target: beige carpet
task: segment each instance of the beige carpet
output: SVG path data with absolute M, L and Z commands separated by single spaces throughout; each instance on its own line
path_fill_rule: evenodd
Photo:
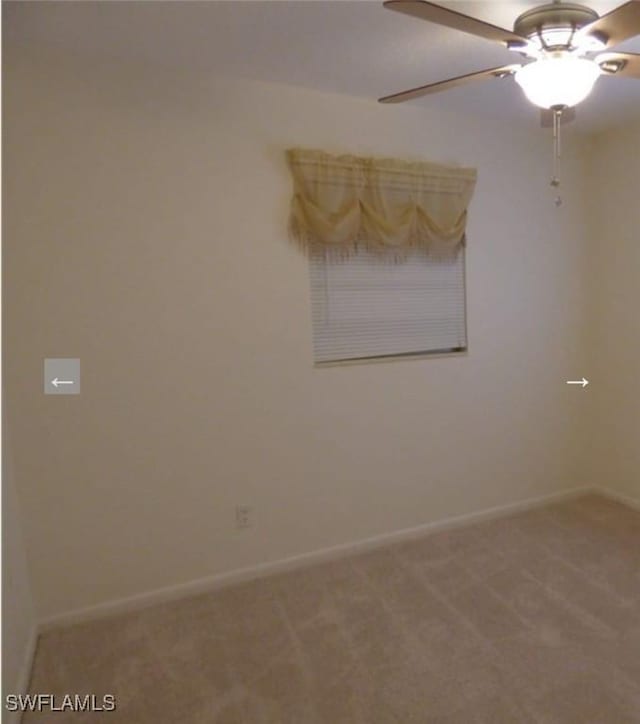
M 603 498 L 592 496 L 432 536 L 409 543 L 118 617 L 50 632 L 40 639 L 31 688 L 33 692 L 116 694 L 117 710 L 109 714 L 27 714 L 24 722 L 121 722 L 129 724 L 210 723 L 362 724 L 543 722 L 620 724 L 640 722 L 640 513 Z

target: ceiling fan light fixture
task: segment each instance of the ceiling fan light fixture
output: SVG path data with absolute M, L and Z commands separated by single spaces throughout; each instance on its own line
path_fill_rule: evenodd
M 542 58 L 521 68 L 515 73 L 515 80 L 520 86 L 530 102 L 542 108 L 550 109 L 556 107 L 572 107 L 580 103 L 588 96 L 601 73 L 601 69 L 595 61 L 566 54 Z

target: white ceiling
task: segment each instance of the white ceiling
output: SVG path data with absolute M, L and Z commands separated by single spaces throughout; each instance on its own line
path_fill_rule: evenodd
M 193 69 L 216 74 L 292 84 L 308 88 L 373 98 L 467 72 L 515 62 L 520 58 L 497 44 L 389 11 L 376 0 L 324 0 L 241 2 L 140 1 L 136 2 L 19 2 L 3 3 L 4 39 L 29 47 L 38 44 L 62 46 L 74 52 Z M 460 88 L 408 103 L 491 117 L 503 116 L 537 124 L 537 111 L 525 99 L 511 78 Z M 580 106 L 575 131 L 597 131 L 640 118 L 640 80 L 608 78 L 599 80 L 591 97 Z M 536 3 L 518 0 L 511 2 L 441 2 L 446 6 L 511 29 L 516 16 Z M 620 4 L 622 0 L 590 2 L 601 15 Z M 617 47 L 621 50 L 640 53 L 640 36 Z

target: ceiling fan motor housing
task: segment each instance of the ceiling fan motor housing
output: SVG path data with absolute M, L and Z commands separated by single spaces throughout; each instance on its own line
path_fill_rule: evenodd
M 543 50 L 571 50 L 574 32 L 600 18 L 594 10 L 578 4 L 568 3 L 553 3 L 536 7 L 520 15 L 516 20 L 514 26 L 514 32 L 519 35 L 528 38 L 533 42 L 541 45 Z

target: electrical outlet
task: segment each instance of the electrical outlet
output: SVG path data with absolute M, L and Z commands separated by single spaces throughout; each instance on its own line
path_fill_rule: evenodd
M 236 505 L 236 529 L 246 529 L 251 527 L 251 507 L 247 505 Z

